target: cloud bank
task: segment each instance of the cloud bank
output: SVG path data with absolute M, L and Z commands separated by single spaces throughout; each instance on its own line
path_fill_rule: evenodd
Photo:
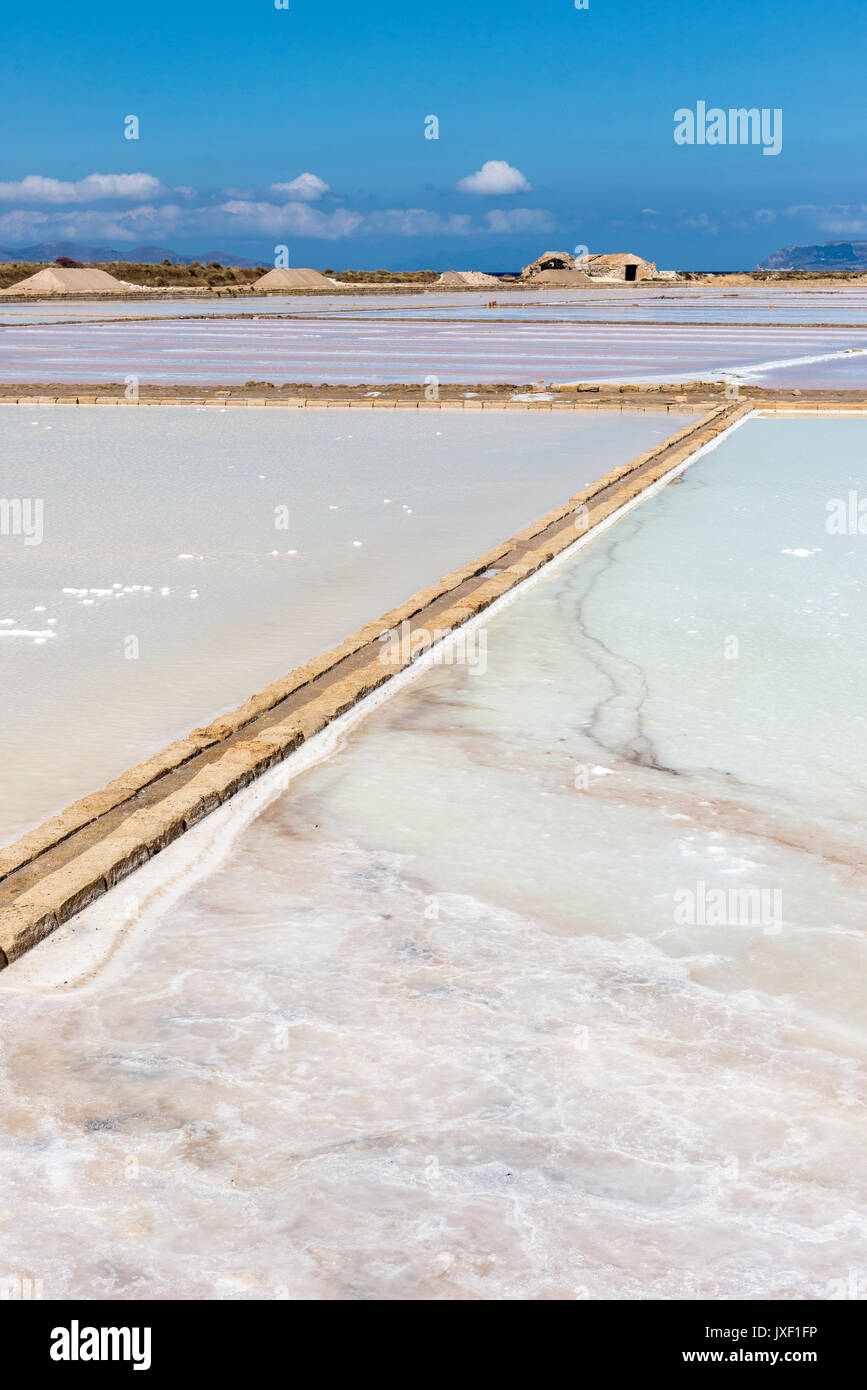
M 124 174 L 104 174 L 94 173 L 77 182 L 67 182 L 39 175 L 29 175 L 20 181 L 0 183 L 0 202 L 14 202 L 60 204 L 82 204 L 90 201 L 151 198 L 159 195 L 162 190 L 159 180 L 147 173 Z
M 152 174 L 94 174 L 74 183 L 33 174 L 15 183 L 0 184 L 0 203 L 23 203 L 0 214 L 0 242 L 8 247 L 44 239 L 98 241 L 120 244 L 171 237 L 199 239 L 214 237 L 300 237 L 331 241 L 364 236 L 462 238 L 553 231 L 554 218 L 544 210 L 523 207 L 489 210 L 479 220 L 465 212 L 443 212 L 420 208 L 391 208 L 361 211 L 338 205 L 332 195 L 323 207 L 312 206 L 331 192 L 326 182 L 308 170 L 288 183 L 273 183 L 262 197 L 236 189 L 207 197 L 186 186 L 169 191 Z M 508 193 L 527 185 L 519 171 L 493 163 L 510 173 L 487 179 L 491 187 L 508 185 Z M 116 206 L 87 207 L 86 202 L 111 202 Z

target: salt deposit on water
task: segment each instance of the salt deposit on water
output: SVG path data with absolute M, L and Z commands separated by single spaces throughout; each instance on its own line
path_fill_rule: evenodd
M 4 1029 L 2 1166 L 17 1219 L 1 1237 L 7 1267 L 42 1270 L 46 1297 L 535 1298 L 845 1297 L 863 1285 L 863 931 L 859 820 L 867 771 L 861 694 L 865 673 L 864 536 L 826 530 L 829 494 L 845 498 L 860 474 L 865 423 L 844 420 L 751 420 L 690 470 L 489 620 L 485 672 L 439 664 L 376 709 L 327 761 L 306 771 L 231 843 L 231 833 L 286 777 L 280 768 L 0 977 Z
M 0 792 L 0 844 L 7 841 L 262 687 L 567 499 L 572 492 L 670 434 L 691 417 L 660 414 L 516 418 L 505 413 L 369 416 L 344 409 L 276 415 L 268 411 L 216 413 L 177 408 L 144 412 L 58 408 L 0 412 L 5 496 L 39 502 L 43 538 L 9 534 L 0 541 L 0 640 L 3 777 Z M 56 640 L 34 647 L 44 623 L 28 619 L 37 604 L 56 621 Z
M 608 382 L 718 380 L 724 372 L 765 373 L 767 386 L 776 384 L 778 363 L 798 379 L 779 384 L 864 385 L 867 375 L 867 331 L 860 327 L 741 326 L 735 323 L 709 329 L 699 323 L 657 324 L 554 322 L 394 322 L 380 314 L 371 321 L 303 318 L 286 321 L 241 319 L 167 321 L 166 317 L 135 321 L 38 324 L 0 330 L 0 382 L 104 383 L 115 379 L 118 361 L 134 363 L 140 383 L 195 386 L 218 383 L 242 385 L 251 378 L 273 382 L 356 383 L 426 382 L 432 374 L 441 382 L 524 384 L 535 380 Z M 855 347 L 862 352 L 837 358 Z
M 719 288 L 678 285 L 654 288 L 644 285 L 639 291 L 608 287 L 524 291 L 500 288 L 492 300 L 490 286 L 485 292 L 386 294 L 355 294 L 348 285 L 331 295 L 270 294 L 266 297 L 220 298 L 197 297 L 139 300 L 114 298 L 103 302 L 21 303 L 0 299 L 0 324 L 40 321 L 112 319 L 125 316 L 165 318 L 205 315 L 215 317 L 292 315 L 306 317 L 451 319 L 455 320 L 502 319 L 571 321 L 790 324 L 867 324 L 867 296 L 861 287 L 801 290 L 795 288 L 730 286 Z

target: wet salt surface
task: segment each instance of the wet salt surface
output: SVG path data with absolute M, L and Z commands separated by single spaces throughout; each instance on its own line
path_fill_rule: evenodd
M 65 320 L 91 321 L 128 316 L 167 318 L 203 315 L 212 316 L 293 314 L 308 317 L 453 319 L 466 320 L 504 319 L 637 322 L 643 321 L 784 324 L 837 323 L 867 325 L 867 291 L 862 287 L 800 290 L 781 286 L 713 288 L 669 285 L 640 291 L 611 288 L 514 291 L 492 287 L 481 292 L 363 295 L 346 290 L 331 296 L 269 296 L 261 298 L 154 301 L 125 300 L 53 303 L 49 300 L 9 303 L 0 300 L 0 324 Z
M 437 666 L 365 720 L 337 755 L 303 775 L 238 836 L 230 859 L 216 840 L 242 822 L 264 781 L 2 975 L 3 1159 L 11 1216 L 0 1238 L 6 1265 L 43 1279 L 46 1297 L 539 1298 L 841 1297 L 863 1273 L 863 870 L 865 616 L 862 537 L 827 535 L 826 502 L 863 478 L 863 421 L 751 420 L 693 468 L 488 621 L 486 672 Z M 701 883 L 782 893 L 780 919 L 761 925 L 676 920 L 675 900 Z M 197 853 L 200 881 L 135 924 L 140 906 Z
M 810 384 L 816 363 L 823 364 L 823 385 L 835 385 L 835 364 L 843 363 L 844 384 L 867 384 L 867 328 L 831 328 L 677 325 L 403 322 L 319 319 L 263 320 L 197 320 L 37 325 L 0 329 L 0 382 L 122 383 L 130 374 L 146 384 L 243 384 L 249 381 L 342 384 L 439 381 L 529 383 L 533 381 L 643 381 L 722 380 L 734 374 L 760 374 L 762 381 L 773 386 L 778 366 L 796 364 L 802 384 Z
M 0 843 L 5 843 L 328 647 L 565 500 L 577 489 L 679 429 L 691 416 L 661 414 L 525 417 L 502 413 L 374 416 L 344 409 L 304 413 L 238 411 L 7 408 L 0 415 L 3 497 L 42 503 L 43 543 L 29 546 L 23 534 L 0 535 L 0 709 L 3 775 L 0 779 Z
M 836 356 L 822 361 L 806 362 L 795 362 L 763 371 L 750 369 L 740 375 L 740 381 L 776 389 L 858 390 L 867 393 L 867 355 L 860 351 Z

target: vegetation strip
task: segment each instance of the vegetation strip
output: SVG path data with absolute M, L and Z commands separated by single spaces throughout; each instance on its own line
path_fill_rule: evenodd
M 230 798 L 416 659 L 436 634 L 452 632 L 568 547 L 751 410 L 751 405 L 737 403 L 716 409 L 628 463 L 613 470 L 528 527 L 364 627 L 340 644 L 263 689 L 241 705 L 110 782 L 106 788 L 76 803 L 0 852 L 0 968 L 6 966 Z M 410 640 L 400 658 L 383 664 L 381 638 L 408 622 Z

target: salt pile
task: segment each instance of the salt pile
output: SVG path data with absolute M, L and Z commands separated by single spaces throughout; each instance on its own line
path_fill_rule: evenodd
M 316 270 L 308 268 L 282 268 L 271 270 L 254 282 L 254 289 L 265 289 L 318 288 L 332 290 L 340 283 L 326 277 Z
M 46 294 L 76 292 L 128 292 L 132 290 L 141 290 L 145 287 L 123 282 L 105 271 L 94 268 L 76 268 L 51 265 L 37 272 L 5 290 L 0 291 L 3 294 Z
M 478 271 L 452 271 L 443 272 L 436 283 L 441 286 L 458 288 L 463 287 L 474 287 L 497 286 L 500 282 L 497 277 Z

